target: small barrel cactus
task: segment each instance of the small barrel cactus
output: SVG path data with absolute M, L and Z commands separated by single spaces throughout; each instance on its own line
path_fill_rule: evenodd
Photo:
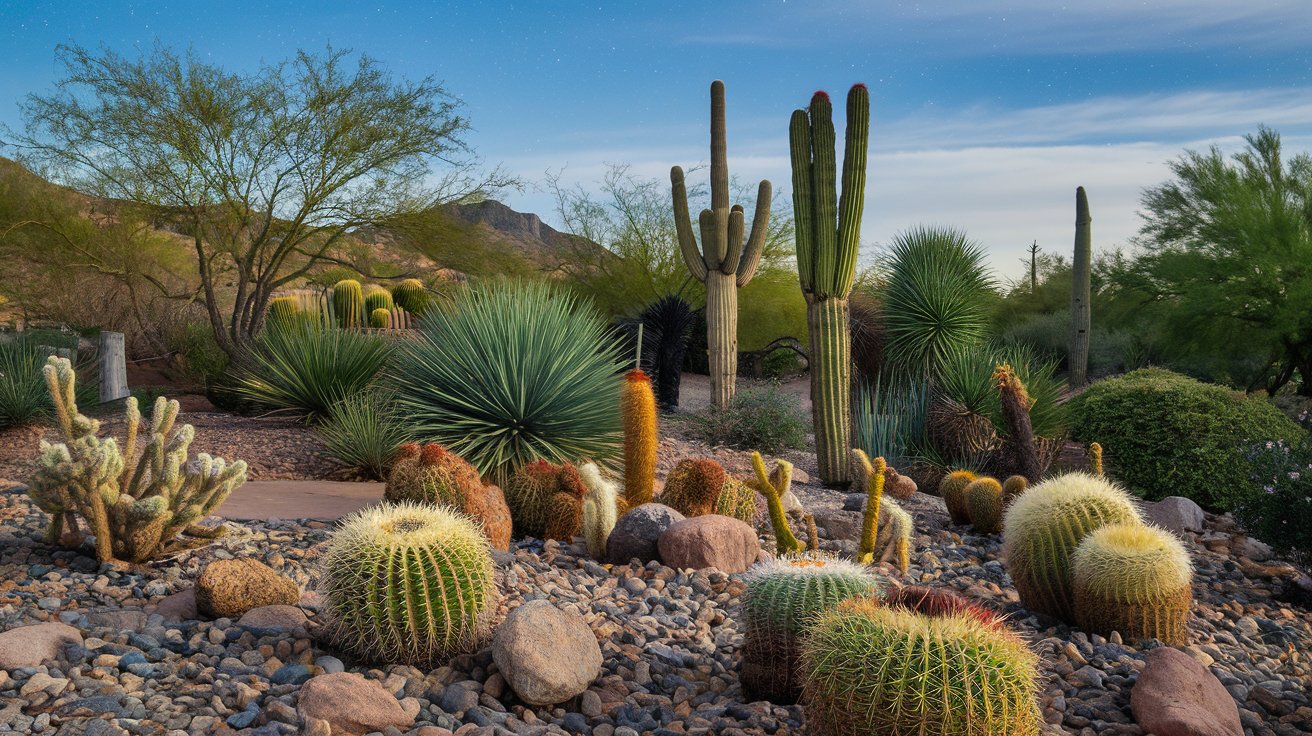
M 576 467 L 568 463 L 557 465 L 538 459 L 522 467 L 512 475 L 505 488 L 505 497 L 512 515 L 515 537 L 549 538 L 567 541 L 582 530 L 582 501 L 587 492 Z M 556 498 L 561 493 L 567 498 Z
M 425 445 L 407 444 L 397 450 L 384 490 L 384 499 L 390 502 L 409 501 L 445 505 L 468 515 L 479 522 L 493 547 L 502 550 L 508 550 L 511 534 L 511 515 L 500 488 L 483 484 L 475 468 L 462 458 L 438 444 Z
M 1043 723 L 1036 696 L 1037 659 L 1017 636 L 964 614 L 932 618 L 863 598 L 853 598 L 815 617 L 804 643 L 801 663 L 807 724 L 815 733 L 837 736 L 1036 736 Z
M 983 477 L 969 483 L 964 490 L 967 501 L 967 507 L 971 522 L 977 531 L 987 534 L 996 534 L 1002 531 L 1004 495 L 1003 487 L 995 478 Z
M 390 309 L 380 307 L 372 310 L 369 314 L 369 326 L 374 329 L 385 329 L 389 327 L 392 313 Z
M 952 524 L 964 524 L 969 522 L 969 511 L 964 491 L 967 485 L 976 479 L 976 475 L 970 471 L 958 470 L 950 473 L 939 483 L 939 495 L 944 499 Z
M 337 282 L 333 287 L 332 300 L 333 311 L 336 317 L 338 325 L 345 329 L 358 328 L 364 326 L 366 317 L 363 288 L 359 282 L 353 279 L 344 279 Z
M 371 315 L 379 309 L 389 312 L 395 306 L 393 298 L 390 292 L 383 287 L 373 284 L 364 287 L 364 309 L 365 313 Z
M 883 582 L 865 567 L 820 553 L 807 553 L 800 555 L 787 555 L 756 566 L 746 574 L 745 612 L 746 622 L 741 677 L 744 692 L 752 699 L 762 699 L 781 704 L 794 704 L 801 692 L 801 682 L 796 668 L 806 624 L 817 614 L 855 596 L 880 594 Z
M 1129 494 L 1118 486 L 1100 477 L 1078 472 L 1055 477 L 1031 487 L 1005 511 L 1003 555 L 1007 569 L 1024 604 L 1032 610 L 1050 615 L 1069 622 L 1073 621 L 1073 593 L 1070 570 L 1070 556 L 1086 535 L 1107 524 L 1126 523 L 1143 523 L 1140 514 Z
M 1029 483 L 1028 479 L 1021 475 L 1012 475 L 1003 482 L 1003 506 L 1004 510 L 1011 505 L 1013 501 L 1028 489 Z
M 366 661 L 427 666 L 448 657 L 473 650 L 486 638 L 497 603 L 497 591 L 488 541 L 472 520 L 446 507 L 406 502 L 369 507 L 346 518 L 330 539 L 324 556 L 320 591 L 328 635 L 338 647 Z
M 618 511 L 618 489 L 616 484 L 604 478 L 599 467 L 594 463 L 588 462 L 579 467 L 580 477 L 587 491 L 583 501 L 583 535 L 590 554 L 595 558 L 600 559 L 604 558 L 608 539 L 617 521 Z
M 1076 623 L 1083 629 L 1106 636 L 1115 630 L 1130 642 L 1155 638 L 1172 645 L 1188 644 L 1187 624 L 1192 597 L 1192 569 L 1189 555 L 1179 540 L 1165 529 L 1133 523 L 1106 525 L 1087 535 L 1071 555 Z
M 714 513 L 719 497 L 728 477 L 723 467 L 712 459 L 687 459 L 680 462 L 672 469 L 667 477 L 660 501 L 688 517 L 694 517 Z
M 731 476 L 726 476 L 725 481 L 717 498 L 714 513 L 735 518 L 755 527 L 758 520 L 758 505 L 756 491 L 746 483 Z
M 625 495 L 627 507 L 632 508 L 653 501 L 654 495 L 655 471 L 659 438 L 657 424 L 657 408 L 650 378 L 641 369 L 627 372 L 621 391 L 620 406 L 623 426 L 624 450 Z
M 302 313 L 300 302 L 295 296 L 282 296 L 270 299 L 266 320 L 268 324 L 277 325 L 283 325 L 289 323 Z
M 394 304 L 408 312 L 420 316 L 430 304 L 430 294 L 420 279 L 410 278 L 402 281 L 393 287 L 392 294 Z

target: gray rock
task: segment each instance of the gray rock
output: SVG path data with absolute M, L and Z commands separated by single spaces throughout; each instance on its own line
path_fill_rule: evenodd
M 854 540 L 858 538 L 862 528 L 863 520 L 863 515 L 861 511 L 827 510 L 822 510 L 815 513 L 815 518 L 817 525 L 825 530 L 828 538 L 836 540 Z M 863 503 L 865 498 L 859 497 Z
M 242 627 L 263 632 L 283 631 L 304 628 L 308 625 L 308 619 L 304 613 L 299 607 L 287 605 L 269 605 L 251 609 L 241 616 L 237 624 Z
M 635 558 L 644 563 L 659 559 L 658 539 L 673 524 L 686 518 L 679 512 L 668 506 L 657 503 L 647 503 L 632 509 L 619 518 L 607 541 L 606 561 L 615 564 L 624 564 Z
M 524 702 L 534 705 L 551 705 L 564 702 L 584 692 L 600 673 L 603 659 L 596 637 L 589 626 L 578 614 L 561 610 L 544 600 L 534 600 L 514 608 L 497 630 L 493 644 L 493 658 L 504 679 Z
M 1170 496 L 1155 503 L 1145 504 L 1145 512 L 1151 522 L 1178 534 L 1188 531 L 1202 532 L 1205 519 L 1204 511 L 1192 500 L 1184 497 Z

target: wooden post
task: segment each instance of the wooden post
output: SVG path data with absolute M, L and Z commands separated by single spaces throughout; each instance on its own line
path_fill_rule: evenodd
M 123 334 L 118 332 L 100 331 L 99 343 L 100 402 L 104 403 L 123 399 L 129 396 L 126 374 L 125 343 Z

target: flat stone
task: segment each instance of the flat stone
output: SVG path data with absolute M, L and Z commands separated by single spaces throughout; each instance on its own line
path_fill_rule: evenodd
M 196 620 L 199 618 L 194 587 L 190 587 L 162 598 L 155 606 L 154 612 L 162 616 L 165 622 L 173 623 Z
M 44 623 L 19 627 L 0 633 L 0 669 L 9 670 L 25 667 L 36 667 L 44 662 L 58 659 L 64 647 L 73 644 L 81 645 L 83 638 L 81 632 L 74 627 L 59 623 Z
M 404 730 L 414 723 L 414 717 L 407 714 L 395 697 L 374 680 L 369 680 L 356 673 L 344 672 L 320 675 L 309 680 L 301 687 L 297 708 L 299 716 L 308 727 L 315 718 L 329 723 L 333 736 L 358 736 L 392 727 Z
M 279 604 L 259 607 L 251 609 L 241 616 L 237 623 L 242 627 L 264 631 L 276 631 L 291 630 L 308 627 L 308 619 L 303 611 L 297 606 Z

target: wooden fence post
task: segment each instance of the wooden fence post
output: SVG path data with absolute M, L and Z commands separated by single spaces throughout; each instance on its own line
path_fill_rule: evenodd
M 104 331 L 100 331 L 99 339 L 100 402 L 104 403 L 123 399 L 129 396 L 126 373 L 125 343 L 123 333 Z

